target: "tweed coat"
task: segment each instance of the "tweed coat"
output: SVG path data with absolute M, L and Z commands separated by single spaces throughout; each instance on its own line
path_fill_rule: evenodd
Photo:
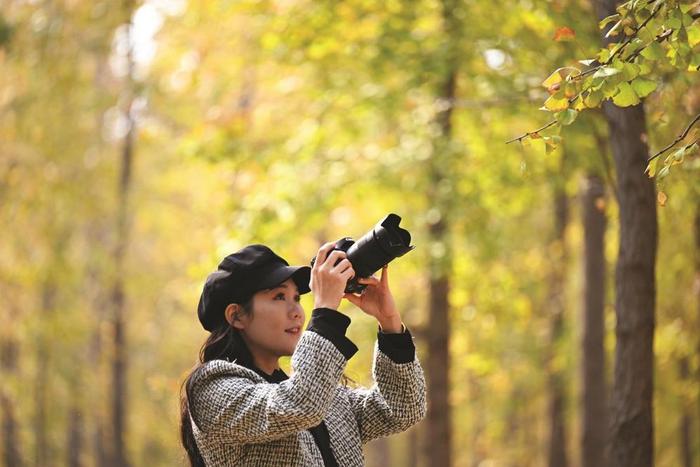
M 194 374 L 189 393 L 191 423 L 198 448 L 207 466 L 215 467 L 234 466 L 324 466 L 321 453 L 308 429 L 324 421 L 328 430 L 334 457 L 340 467 L 364 466 L 362 445 L 373 439 L 404 431 L 424 417 L 427 409 L 424 374 L 417 357 L 406 363 L 396 363 L 375 344 L 372 371 L 375 383 L 371 388 L 348 388 L 338 383 L 348 360 L 329 339 L 307 329 L 302 335 L 292 356 L 293 373 L 290 378 L 279 383 L 269 383 L 254 371 L 234 362 L 215 360 L 206 363 Z

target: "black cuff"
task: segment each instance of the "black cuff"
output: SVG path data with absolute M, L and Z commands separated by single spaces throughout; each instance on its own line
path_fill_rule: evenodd
M 319 308 L 313 310 L 311 318 L 307 327 L 307 330 L 315 332 L 333 343 L 336 348 L 340 351 L 348 361 L 358 350 L 357 346 L 349 339 L 344 335 L 351 321 L 349 317 L 329 308 Z
M 379 330 L 377 334 L 379 350 L 388 356 L 394 363 L 408 363 L 413 361 L 415 357 L 415 347 L 412 336 L 409 330 L 404 326 L 405 331 L 402 333 L 385 333 Z

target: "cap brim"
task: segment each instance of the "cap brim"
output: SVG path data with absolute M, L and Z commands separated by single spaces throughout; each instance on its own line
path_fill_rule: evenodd
M 274 287 L 282 283 L 291 278 L 297 286 L 299 293 L 302 294 L 308 293 L 310 290 L 309 286 L 311 270 L 310 266 L 280 266 L 266 275 L 265 279 L 260 282 L 259 287 L 260 290 Z

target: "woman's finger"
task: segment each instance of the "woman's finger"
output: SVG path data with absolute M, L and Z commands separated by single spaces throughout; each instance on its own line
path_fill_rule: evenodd
M 382 285 L 386 285 L 388 282 L 388 265 L 384 265 L 382 269 L 380 282 L 381 282 Z
M 332 249 L 334 247 L 334 243 L 330 242 L 332 243 L 327 243 L 321 246 L 318 251 L 316 256 L 316 260 L 313 267 L 318 267 L 324 263 L 329 253 Z
M 350 293 L 345 293 L 343 297 L 345 298 L 352 303 L 357 306 L 359 306 L 361 302 L 361 298 L 354 294 Z
M 348 280 L 354 277 L 355 273 L 354 269 L 352 267 L 348 267 L 348 268 L 341 272 L 340 273 L 340 277 L 346 280 Z
M 344 272 L 347 268 L 352 267 L 352 265 L 350 261 L 346 258 L 341 260 L 331 269 L 331 271 Z
M 371 277 L 363 278 L 358 278 L 358 283 L 365 285 L 379 285 L 380 283 L 379 279 L 373 276 L 369 276 Z
M 328 264 L 327 268 L 332 268 L 341 260 L 345 258 L 346 258 L 347 254 L 343 251 L 339 250 L 335 250 L 329 253 L 324 264 L 326 263 Z

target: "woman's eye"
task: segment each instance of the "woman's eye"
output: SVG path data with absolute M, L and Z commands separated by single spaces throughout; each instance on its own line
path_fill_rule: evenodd
M 276 300 L 284 300 L 285 298 L 285 297 L 284 293 L 279 293 L 273 298 Z
M 295 295 L 294 299 L 296 302 L 300 302 L 300 295 Z

